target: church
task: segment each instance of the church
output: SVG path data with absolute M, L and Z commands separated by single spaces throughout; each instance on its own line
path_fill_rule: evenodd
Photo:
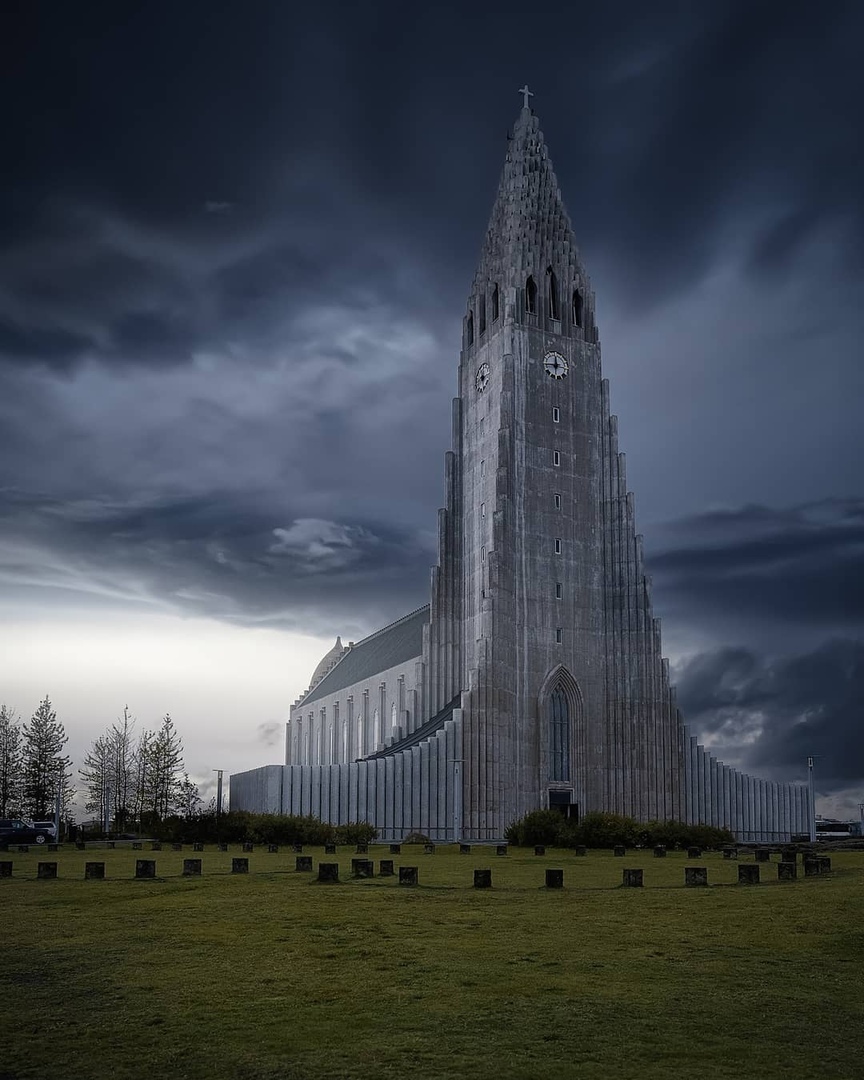
M 812 809 L 806 785 L 758 779 L 720 762 L 688 732 L 678 708 L 652 604 L 615 418 L 610 412 L 608 383 L 602 378 L 595 299 L 526 86 L 464 315 L 450 448 L 445 457 L 445 505 L 438 513 L 438 564 L 432 569 L 430 603 L 355 643 L 338 640 L 313 672 L 309 687 L 292 705 L 286 729 L 285 762 L 230 776 L 230 809 L 315 816 L 330 823 L 373 822 L 381 839 L 398 840 L 415 831 L 439 841 L 499 841 L 510 823 L 535 809 L 550 807 L 573 816 L 604 809 L 644 820 L 675 820 L 729 827 L 742 841 L 779 842 L 808 831 Z

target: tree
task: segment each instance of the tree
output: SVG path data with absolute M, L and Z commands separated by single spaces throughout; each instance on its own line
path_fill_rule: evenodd
M 180 806 L 180 787 L 183 768 L 183 748 L 182 741 L 169 714 L 165 714 L 160 730 L 152 735 L 148 745 L 148 757 L 147 778 L 145 786 L 146 800 L 146 808 L 160 821 Z
M 100 825 L 104 822 L 112 804 L 110 776 L 111 757 L 109 739 L 103 735 L 96 739 L 84 759 L 83 767 L 79 770 L 79 774 L 86 787 L 87 797 L 85 804 L 85 811 L 97 815 Z
M 195 782 L 190 779 L 188 773 L 184 773 L 182 782 L 180 782 L 178 791 L 179 795 L 180 812 L 189 820 L 197 816 L 201 802 L 198 786 Z
M 149 812 L 148 799 L 148 790 L 150 779 L 151 745 L 155 737 L 152 731 L 144 731 L 139 737 L 134 754 L 134 785 L 132 806 L 134 818 L 140 826 L 144 826 Z
M 21 731 L 18 725 L 15 712 L 4 704 L 0 704 L 0 818 L 5 818 L 13 814 L 21 812 L 22 790 L 22 766 Z
M 25 811 L 36 820 L 43 819 L 53 816 L 58 789 L 60 793 L 62 813 L 74 795 L 74 790 L 71 786 L 71 759 L 61 753 L 68 740 L 63 725 L 57 719 L 47 695 L 23 729 L 23 801 Z
M 110 805 L 115 827 L 119 829 L 124 828 L 134 812 L 133 805 L 136 774 L 136 755 L 133 740 L 134 720 L 130 718 L 128 706 L 124 706 L 123 718 L 117 720 L 107 734 L 109 758 Z

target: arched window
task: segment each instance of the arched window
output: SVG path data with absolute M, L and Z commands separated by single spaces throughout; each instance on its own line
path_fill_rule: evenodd
M 563 688 L 559 685 L 552 692 L 549 699 L 549 726 L 550 780 L 568 782 L 570 778 L 570 716 L 569 699 Z
M 557 278 L 551 266 L 546 270 L 547 284 L 548 308 L 548 314 L 551 319 L 560 320 L 560 311 Z
M 583 299 L 581 290 L 577 289 L 573 291 L 572 312 L 572 317 L 573 325 L 581 328 L 583 324 Z
M 375 708 L 373 715 L 372 736 L 373 734 L 372 745 L 372 753 L 376 750 L 380 742 L 380 716 L 379 709 Z
M 493 288 L 491 296 L 492 308 L 492 322 L 496 321 L 499 317 L 500 311 L 500 297 L 498 284 L 496 284 Z
M 526 282 L 525 294 L 526 300 L 526 312 L 529 314 L 536 314 L 537 306 L 537 287 L 535 282 L 533 276 L 529 276 Z
M 391 727 L 395 733 L 397 725 L 397 710 L 395 702 L 391 704 Z
M 474 340 L 474 321 L 473 312 L 469 312 L 467 319 L 466 335 L 467 339 L 467 343 L 469 346 L 473 344 Z
M 349 761 L 349 731 L 348 720 L 346 719 L 342 721 L 342 739 L 341 754 L 340 758 L 341 762 L 346 763 Z
M 486 329 L 486 299 L 484 294 L 479 299 L 479 332 L 482 336 Z

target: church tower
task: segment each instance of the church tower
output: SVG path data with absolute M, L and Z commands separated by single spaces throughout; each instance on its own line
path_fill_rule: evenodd
M 433 579 L 432 637 L 438 622 L 461 655 L 442 680 L 436 667 L 449 650 L 431 649 L 430 674 L 442 686 L 433 706 L 440 708 L 461 689 L 463 826 L 466 837 L 499 838 L 509 822 L 538 807 L 556 806 L 568 814 L 609 808 L 643 817 L 673 817 L 680 788 L 681 736 L 650 606 L 633 519 L 602 376 L 593 296 L 538 121 L 526 102 L 515 125 L 464 320 L 452 455 L 448 455 L 448 504 L 441 521 L 442 561 Z

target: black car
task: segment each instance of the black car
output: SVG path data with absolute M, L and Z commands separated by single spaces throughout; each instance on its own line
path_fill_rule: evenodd
M 32 822 L 25 819 L 1 819 L 0 824 L 0 844 L 26 844 L 35 843 L 39 845 L 54 841 L 53 830 L 38 827 Z

